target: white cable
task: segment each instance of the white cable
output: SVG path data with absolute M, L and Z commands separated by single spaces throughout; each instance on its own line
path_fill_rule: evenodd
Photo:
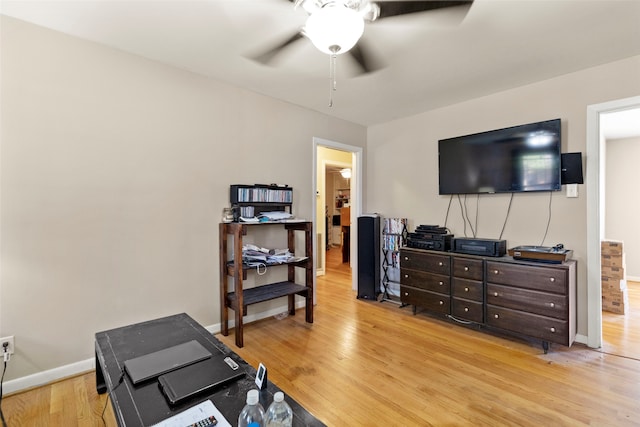
M 263 275 L 266 273 L 267 269 L 267 265 L 263 263 L 258 263 L 256 267 L 257 267 L 257 274 L 259 275 Z M 261 267 L 263 268 L 262 273 L 261 271 Z

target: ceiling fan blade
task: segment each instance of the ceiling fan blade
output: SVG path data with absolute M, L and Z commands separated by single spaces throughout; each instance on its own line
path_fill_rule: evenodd
M 293 35 L 275 46 L 267 51 L 256 55 L 251 55 L 250 58 L 254 60 L 263 64 L 267 64 L 271 62 L 274 58 L 276 56 L 289 45 L 304 37 L 304 35 L 300 32 L 298 32 Z
M 366 73 L 370 73 L 376 71 L 385 67 L 385 65 L 370 52 L 372 51 L 366 47 L 362 40 L 361 40 L 350 50 L 347 52 L 358 64 L 361 68 L 362 74 Z
M 401 15 L 427 11 L 453 7 L 465 6 L 469 8 L 473 2 L 473 0 L 450 0 L 446 1 L 434 0 L 432 1 L 380 1 L 374 2 L 380 9 L 379 15 L 377 19 Z

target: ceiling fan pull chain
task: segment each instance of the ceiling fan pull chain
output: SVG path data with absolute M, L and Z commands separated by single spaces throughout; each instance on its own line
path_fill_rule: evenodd
M 338 55 L 334 54 L 329 55 L 330 59 L 330 74 L 329 78 L 330 82 L 330 94 L 329 107 L 333 107 L 333 92 L 336 91 L 337 86 L 336 79 L 336 70 L 337 56 Z

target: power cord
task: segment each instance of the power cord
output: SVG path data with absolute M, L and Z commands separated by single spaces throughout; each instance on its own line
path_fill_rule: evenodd
M 7 366 L 7 363 L 10 359 L 10 355 L 8 352 L 8 344 L 6 341 L 3 345 L 3 370 L 2 375 L 0 379 L 0 418 L 2 422 L 3 427 L 6 427 L 7 425 L 2 409 L 1 405 L 2 403 L 3 391 L 2 387 Z
M 444 227 L 447 228 L 448 217 L 453 199 L 453 194 L 451 194 L 450 197 L 447 209 L 444 223 Z
M 549 194 L 548 215 L 548 219 L 544 235 L 540 244 L 540 246 L 543 246 L 548 232 L 551 220 L 552 212 L 552 208 L 551 210 L 553 192 L 549 190 Z
M 116 384 L 112 389 L 108 391 L 107 395 L 107 399 L 105 399 L 105 403 L 101 416 L 104 425 L 106 426 L 106 421 L 104 417 L 106 409 L 107 406 L 110 398 L 111 393 L 112 393 L 123 383 L 124 379 L 125 373 L 124 369 L 123 369 L 119 378 Z
M 499 239 L 502 239 L 503 234 L 509 217 L 511 209 L 514 193 L 512 192 L 510 196 L 510 198 L 508 206 L 507 211 L 501 232 L 500 231 Z

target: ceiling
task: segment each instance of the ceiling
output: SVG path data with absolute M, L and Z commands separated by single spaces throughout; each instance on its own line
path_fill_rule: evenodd
M 385 122 L 594 66 L 640 54 L 640 0 L 476 0 L 464 19 L 448 10 L 392 17 L 366 25 L 363 40 L 387 66 L 373 73 L 361 75 L 350 56 L 337 56 L 337 90 L 333 96 L 333 106 L 329 108 L 329 59 L 304 39 L 290 46 L 268 67 L 248 58 L 273 46 L 300 29 L 306 18 L 305 11 L 286 0 L 127 0 L 23 1 L 1 0 L 1 12 L 7 15 L 197 73 L 336 117 L 367 126 Z

